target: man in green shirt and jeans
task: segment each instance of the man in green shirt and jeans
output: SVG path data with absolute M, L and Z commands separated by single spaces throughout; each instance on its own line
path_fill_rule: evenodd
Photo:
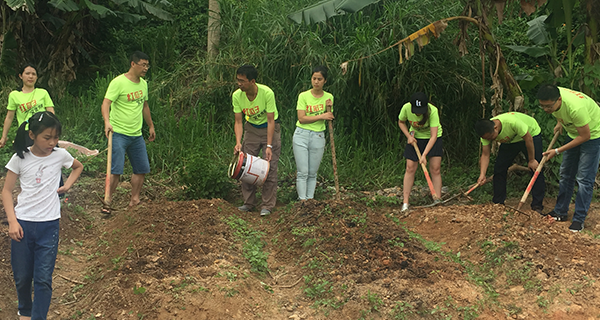
M 110 186 L 110 202 L 118 184 L 120 177 L 123 173 L 125 156 L 127 154 L 133 169 L 131 197 L 129 206 L 134 207 L 140 203 L 140 195 L 145 176 L 150 170 L 149 162 L 144 139 L 141 132 L 143 119 L 149 127 L 149 141 L 155 141 L 155 131 L 148 103 L 148 87 L 144 77 L 149 68 L 149 57 L 144 53 L 137 51 L 131 55 L 129 71 L 113 79 L 109 85 L 102 106 L 102 114 L 104 121 L 106 137 L 113 131 L 112 160 Z M 108 209 L 104 209 L 105 213 L 110 213 Z
M 593 195 L 593 189 L 600 159 L 600 108 L 596 102 L 588 96 L 582 93 L 553 85 L 548 84 L 540 86 L 537 95 L 540 106 L 546 113 L 551 114 L 558 120 L 553 132 L 565 130 L 567 134 L 564 145 L 544 153 L 550 159 L 559 154 L 563 154 L 562 163 L 560 169 L 559 193 L 555 207 L 548 215 L 558 221 L 568 221 L 568 212 L 575 183 L 579 184 L 575 202 L 575 209 L 569 230 L 573 232 L 579 232 L 583 230 L 584 225 Z
M 267 178 L 262 187 L 262 209 L 260 214 L 264 216 L 269 214 L 276 203 L 278 161 L 281 149 L 280 132 L 280 127 L 274 94 L 270 88 L 264 85 L 255 83 L 259 72 L 251 65 L 244 65 L 237 69 L 236 78 L 239 89 L 234 92 L 232 96 L 233 111 L 235 115 L 235 122 L 234 129 L 236 138 L 235 153 L 242 152 L 255 156 L 262 150 L 263 158 L 271 163 Z M 250 211 L 257 205 L 256 194 L 256 186 L 248 183 L 242 183 L 242 193 L 245 203 L 237 209 L 241 211 Z M 245 136 L 242 145 L 242 132 Z M 246 122 L 242 123 L 245 117 Z

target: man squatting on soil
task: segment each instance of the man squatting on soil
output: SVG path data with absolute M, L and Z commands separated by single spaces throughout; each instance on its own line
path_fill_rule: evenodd
M 110 203 L 124 169 L 125 152 L 129 158 L 133 171 L 131 182 L 132 187 L 129 207 L 135 206 L 140 203 L 140 195 L 145 175 L 150 172 L 149 162 L 144 139 L 141 132 L 143 119 L 149 127 L 149 141 L 155 141 L 155 130 L 148 103 L 148 91 L 147 82 L 143 79 L 150 66 L 147 54 L 137 51 L 130 56 L 130 68 L 128 72 L 117 77 L 110 82 L 102 104 L 102 114 L 104 121 L 104 130 L 106 137 L 113 131 L 112 159 L 110 185 Z M 103 213 L 110 213 L 108 209 L 104 208 Z
M 262 150 L 264 159 L 270 162 L 270 168 L 267 178 L 262 187 L 262 209 L 260 214 L 264 216 L 270 214 L 276 203 L 278 161 L 281 149 L 280 127 L 274 93 L 269 87 L 255 82 L 259 72 L 251 65 L 246 65 L 239 67 L 236 73 L 237 84 L 239 88 L 233 93 L 232 98 L 233 111 L 235 115 L 235 124 L 234 128 L 236 139 L 234 150 L 235 154 L 242 152 L 255 156 Z M 256 193 L 256 186 L 251 184 L 242 182 L 242 195 L 245 203 L 237 209 L 241 211 L 252 211 L 257 204 Z M 244 114 L 246 119 L 246 123 L 242 123 Z M 242 132 L 244 137 L 242 145 Z
M 564 145 L 553 150 L 542 153 L 548 156 L 548 160 L 559 154 L 564 153 L 560 171 L 559 192 L 555 207 L 548 215 L 558 221 L 568 221 L 568 210 L 574 188 L 575 180 L 578 184 L 578 190 L 576 195 L 574 215 L 569 230 L 576 232 L 583 230 L 584 223 L 593 195 L 593 188 L 600 158 L 600 109 L 597 103 L 588 96 L 582 93 L 553 85 L 543 85 L 538 89 L 537 98 L 541 107 L 546 113 L 551 114 L 558 120 L 553 132 L 560 131 L 564 128 L 567 132 Z
M 482 153 L 480 160 L 480 175 L 477 182 L 481 185 L 486 182 L 486 174 L 490 159 L 491 141 L 498 141 L 500 145 L 494 167 L 493 192 L 493 203 L 504 204 L 506 197 L 507 170 L 520 151 L 527 157 L 532 176 L 543 156 L 541 129 L 535 118 L 519 112 L 510 112 L 499 115 L 488 120 L 484 118 L 475 123 L 475 131 L 481 137 Z M 542 214 L 545 191 L 545 179 L 542 171 L 534 184 L 531 192 L 533 199 L 530 208 Z

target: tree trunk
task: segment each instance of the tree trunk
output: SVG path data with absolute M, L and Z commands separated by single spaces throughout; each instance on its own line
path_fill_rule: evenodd
M 218 0 L 209 0 L 209 7 L 208 28 L 208 32 L 207 51 L 209 58 L 213 58 L 217 56 L 218 52 L 217 48 L 219 44 L 220 38 L 220 9 L 219 5 Z

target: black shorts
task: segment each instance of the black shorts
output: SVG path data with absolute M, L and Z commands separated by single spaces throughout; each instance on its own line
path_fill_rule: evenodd
M 433 157 L 442 157 L 443 153 L 443 146 L 442 137 L 438 137 L 437 139 L 427 156 L 428 158 Z M 408 159 L 416 162 L 418 161 L 418 157 L 412 145 L 407 145 L 404 152 L 404 157 Z M 417 145 L 421 154 L 422 154 L 426 147 L 430 139 L 417 139 Z

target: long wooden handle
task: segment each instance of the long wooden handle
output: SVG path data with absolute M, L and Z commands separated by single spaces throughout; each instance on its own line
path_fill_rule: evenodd
M 338 178 L 337 169 L 337 165 L 335 149 L 334 137 L 333 130 L 333 125 L 331 120 L 328 120 L 328 125 L 330 137 L 331 150 L 334 175 L 334 179 L 336 192 L 336 200 L 340 200 L 339 182 Z M 327 112 L 331 112 L 331 106 L 326 106 L 326 110 Z
M 412 145 L 414 148 L 417 154 L 420 163 L 427 181 L 430 191 L 434 200 L 438 200 L 439 198 L 436 193 L 431 179 L 425 164 L 421 163 L 421 154 L 416 142 L 413 142 Z
M 110 179 L 111 175 L 112 153 L 112 141 L 113 133 L 112 130 L 109 134 L 108 139 L 107 160 L 106 176 L 105 181 L 105 189 L 104 204 L 108 204 L 110 200 Z
M 525 191 L 518 205 L 517 209 L 519 209 L 519 210 L 526 200 L 528 196 L 544 165 L 548 158 L 545 154 L 540 162 L 536 170 Z M 558 137 L 560 134 L 560 132 L 556 132 L 546 151 L 547 152 L 551 150 Z

